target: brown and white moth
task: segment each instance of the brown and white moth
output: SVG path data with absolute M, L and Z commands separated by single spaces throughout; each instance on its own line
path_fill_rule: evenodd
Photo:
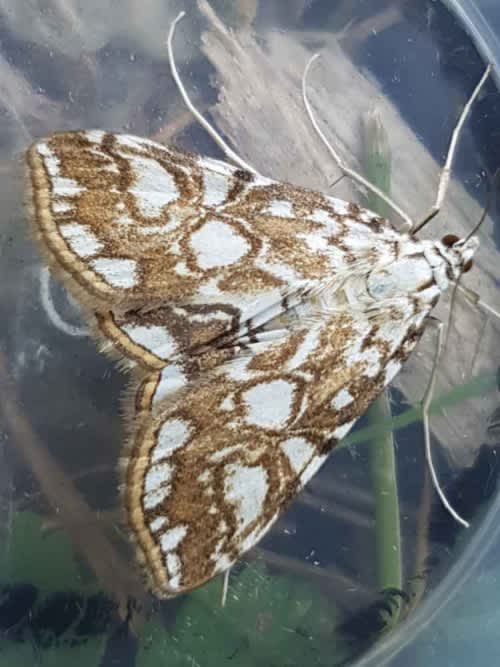
M 476 239 L 419 240 L 412 232 L 400 233 L 387 221 L 355 204 L 272 180 L 221 161 L 184 153 L 135 136 L 93 130 L 57 133 L 32 145 L 26 154 L 33 223 L 42 249 L 51 265 L 82 304 L 99 345 L 133 371 L 131 386 L 126 398 L 128 441 L 123 459 L 124 504 L 130 529 L 152 590 L 159 596 L 169 597 L 198 586 L 228 568 L 257 543 L 377 395 L 389 384 L 420 338 L 429 315 L 441 295 L 467 268 L 478 244 Z

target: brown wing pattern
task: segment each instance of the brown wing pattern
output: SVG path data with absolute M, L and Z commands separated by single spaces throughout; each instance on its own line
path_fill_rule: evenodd
M 419 338 L 424 320 L 440 293 L 431 267 L 442 261 L 442 250 L 398 233 L 386 221 L 352 204 L 250 174 L 223 163 L 170 150 L 146 139 L 97 131 L 58 133 L 34 144 L 28 152 L 28 178 L 35 232 L 48 259 L 83 305 L 102 348 L 136 371 L 125 405 L 130 440 L 123 460 L 124 496 L 129 526 L 154 591 L 167 597 L 194 587 L 227 568 L 258 541 L 378 393 L 388 384 Z
M 328 248 L 335 240 L 339 249 L 354 215 L 370 241 L 395 233 L 388 224 L 373 214 L 341 201 L 249 174 L 224 163 L 171 150 L 146 139 L 97 131 L 57 133 L 34 144 L 28 152 L 29 179 L 36 231 L 55 266 L 61 268 L 66 280 L 83 288 L 94 309 L 110 308 L 114 311 L 173 302 L 221 302 L 238 306 L 260 293 L 291 291 L 301 281 L 320 280 L 334 268 Z M 344 254 L 349 258 L 348 246 Z
M 422 311 L 394 319 L 390 341 L 379 329 L 376 320 L 355 321 L 347 311 L 316 322 L 314 327 L 284 333 L 282 339 L 251 344 L 243 349 L 231 350 L 227 361 L 208 372 L 202 371 L 191 387 L 176 400 L 165 400 L 157 406 L 154 416 L 145 401 L 133 425 L 128 456 L 124 461 L 125 478 L 124 493 L 129 523 L 152 587 L 159 595 L 168 597 L 197 586 L 230 566 L 261 538 L 295 495 L 320 467 L 332 447 L 343 437 L 377 394 L 388 384 L 421 335 Z

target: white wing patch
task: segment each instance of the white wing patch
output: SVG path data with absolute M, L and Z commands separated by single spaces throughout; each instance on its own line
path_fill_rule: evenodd
M 161 167 L 157 161 L 148 158 L 136 156 L 128 156 L 128 160 L 135 177 L 135 181 L 130 191 L 135 198 L 138 206 L 142 215 L 146 217 L 156 217 L 160 216 L 164 207 L 168 204 L 177 200 L 179 194 L 174 179 L 170 173 Z
M 297 437 L 285 440 L 281 446 L 289 461 L 292 468 L 295 473 L 300 474 L 306 465 L 316 454 L 315 449 L 305 438 Z
M 99 253 L 102 249 L 103 245 L 91 231 L 84 226 L 77 223 L 68 223 L 60 226 L 61 234 L 75 253 L 82 258 L 92 257 Z
M 242 396 L 247 408 L 247 422 L 263 428 L 283 428 L 287 422 L 291 415 L 294 392 L 294 387 L 289 382 L 282 380 L 276 380 L 266 383 L 260 383 L 246 391 Z
M 343 389 L 335 395 L 331 402 L 332 409 L 336 410 L 340 410 L 353 402 L 354 398 L 347 389 Z
M 152 457 L 153 462 L 161 460 L 170 456 L 175 450 L 184 446 L 190 435 L 190 426 L 180 419 L 172 419 L 165 422 L 159 431 L 157 443 L 153 450 Z
M 150 522 L 149 526 L 150 530 L 154 533 L 156 533 L 166 526 L 168 520 L 164 517 L 160 516 L 161 517 L 157 517 Z
M 202 202 L 204 206 L 211 207 L 216 207 L 225 203 L 229 190 L 231 182 L 231 174 L 226 172 L 210 171 L 204 171 L 203 174 L 204 189 Z
M 73 210 L 73 205 L 71 201 L 55 200 L 52 204 L 52 210 L 54 214 L 62 214 L 67 213 Z
M 145 479 L 145 489 L 146 495 L 152 492 L 168 483 L 171 477 L 172 471 L 172 466 L 168 463 L 161 463 L 159 464 L 154 464 L 152 468 L 149 469 Z
M 161 537 L 161 545 L 164 552 L 168 552 L 172 551 L 177 547 L 188 531 L 188 526 L 177 526 L 169 530 L 165 531 Z
M 181 563 L 180 559 L 176 554 L 172 552 L 168 552 L 166 555 L 166 565 L 170 578 L 170 584 L 174 589 L 178 587 L 180 582 Z
M 236 465 L 227 465 L 225 468 L 225 484 L 224 489 L 226 501 L 236 507 L 237 527 L 237 533 L 242 533 L 250 524 L 258 519 L 261 514 L 268 489 L 267 472 L 262 466 L 248 467 Z
M 295 217 L 293 206 L 292 202 L 287 200 L 272 200 L 267 209 L 265 209 L 266 212 L 273 216 L 290 219 Z
M 166 329 L 162 326 L 131 325 L 124 325 L 123 329 L 132 340 L 134 342 L 162 359 L 169 359 L 176 351 L 176 346 L 175 341 Z
M 91 261 L 91 265 L 94 270 L 103 277 L 106 282 L 111 286 L 123 289 L 129 289 L 135 286 L 137 282 L 136 273 L 136 261 L 129 259 L 125 259 L 101 257 Z
M 348 434 L 355 422 L 353 420 L 334 429 L 333 433 L 333 437 L 338 440 L 340 440 L 346 436 Z
M 72 197 L 82 193 L 83 190 L 75 179 L 60 176 L 61 170 L 61 166 L 59 158 L 50 149 L 46 143 L 42 142 L 37 145 L 37 152 L 43 157 L 46 168 L 50 176 L 52 189 L 55 195 Z
M 186 386 L 188 379 L 179 364 L 171 363 L 162 370 L 161 373 L 160 379 L 156 387 L 153 399 L 153 405 L 157 404 L 165 398 Z
M 321 209 L 314 209 L 313 213 L 308 216 L 308 220 L 322 224 L 329 232 L 337 234 L 341 232 L 341 226 L 337 223 L 329 210 Z
M 170 490 L 170 486 L 159 486 L 149 491 L 144 495 L 143 500 L 144 508 L 147 510 L 152 510 L 158 507 L 166 498 L 169 494 Z
M 245 238 L 236 233 L 234 229 L 224 222 L 220 220 L 213 219 L 208 221 L 197 231 L 192 234 L 191 239 L 191 245 L 197 256 L 197 262 L 199 267 L 204 270 L 230 265 L 239 261 L 249 250 L 249 245 Z M 215 255 L 213 251 L 216 246 L 219 252 Z

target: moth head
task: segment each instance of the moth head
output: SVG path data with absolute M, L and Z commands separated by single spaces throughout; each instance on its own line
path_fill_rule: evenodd
M 470 271 L 473 266 L 473 257 L 479 245 L 479 239 L 474 236 L 461 239 L 456 234 L 447 234 L 441 240 L 441 253 L 446 261 L 447 265 L 447 277 L 451 280 L 457 280 L 461 274 Z

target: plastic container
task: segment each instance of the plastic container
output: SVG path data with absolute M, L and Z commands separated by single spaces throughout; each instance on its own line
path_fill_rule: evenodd
M 499 653 L 497 595 L 499 398 L 497 384 L 499 323 L 458 295 L 445 357 L 440 367 L 432 427 L 434 453 L 441 483 L 454 506 L 472 522 L 466 532 L 442 508 L 429 483 L 421 424 L 413 408 L 425 392 L 435 347 L 430 330 L 390 390 L 390 399 L 375 406 L 323 468 L 267 536 L 232 573 L 226 606 L 220 608 L 221 584 L 218 580 L 188 595 L 160 603 L 146 594 L 120 517 L 117 467 L 124 439 L 119 398 L 128 381 L 88 338 L 77 306 L 44 267 L 23 212 L 22 155 L 31 140 L 59 129 L 89 127 L 131 132 L 219 158 L 220 151 L 186 111 L 170 76 L 164 43 L 169 24 L 181 8 L 188 12 L 176 35 L 175 50 L 182 78 L 196 103 L 249 163 L 268 176 L 329 192 L 339 172 L 313 132 L 302 105 L 300 86 L 303 69 L 312 52 L 322 52 L 309 78 L 311 99 L 324 130 L 349 162 L 391 191 L 394 198 L 416 219 L 430 207 L 454 123 L 489 60 L 497 67 L 468 118 L 453 168 L 454 177 L 441 215 L 425 229 L 425 235 L 466 234 L 480 217 L 487 200 L 489 174 L 497 170 L 500 151 L 498 76 L 500 14 L 493 3 L 410 1 L 216 1 L 208 3 L 151 1 L 30 3 L 5 0 L 0 5 L 0 162 L 3 224 L 0 229 L 0 666 L 81 664 L 86 666 L 229 665 L 293 666 L 491 664 Z M 474 270 L 463 281 L 499 311 L 498 210 L 493 196 Z M 378 206 L 345 180 L 332 190 L 339 197 Z M 438 314 L 446 321 L 450 306 L 446 300 Z

